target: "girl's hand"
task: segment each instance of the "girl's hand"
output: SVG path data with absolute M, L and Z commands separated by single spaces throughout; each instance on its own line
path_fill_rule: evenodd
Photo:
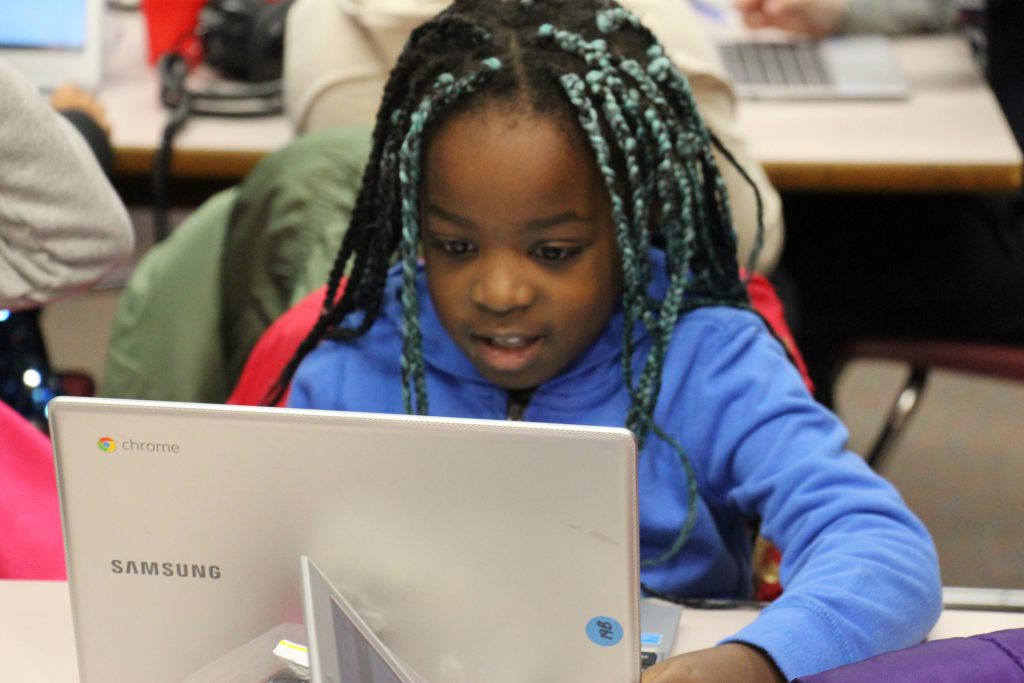
M 643 674 L 642 683 L 784 683 L 785 679 L 770 659 L 760 651 L 750 646 L 738 643 L 730 643 L 672 657 L 650 667 Z

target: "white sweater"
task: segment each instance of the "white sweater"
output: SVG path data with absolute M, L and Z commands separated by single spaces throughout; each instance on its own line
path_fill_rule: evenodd
M 21 309 L 39 305 L 68 292 L 91 285 L 132 253 L 134 235 L 127 211 L 103 173 L 88 145 L 70 123 L 50 107 L 33 83 L 9 65 L 0 60 L 0 308 Z

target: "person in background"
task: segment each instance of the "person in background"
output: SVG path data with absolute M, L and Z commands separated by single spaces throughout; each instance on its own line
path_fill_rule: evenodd
M 91 96 L 73 84 L 66 84 L 53 91 L 49 104 L 33 83 L 8 64 L 0 63 L 0 198 L 0 348 L 0 399 L 41 427 L 45 427 L 45 404 L 52 396 L 63 392 L 59 378 L 51 372 L 40 328 L 38 306 L 91 285 L 131 255 L 135 236 L 127 211 L 103 170 L 111 166 L 110 128 L 104 108 Z
M 106 176 L 110 179 L 113 169 L 113 149 L 111 143 L 111 126 L 104 107 L 96 98 L 74 83 L 64 83 L 54 90 L 49 97 L 49 102 L 52 108 L 66 118 L 85 140 Z
M 774 27 L 819 38 L 836 33 L 874 33 L 891 34 L 952 30 L 955 24 L 960 3 L 956 0 L 734 0 L 746 23 L 752 28 Z
M 773 27 L 818 38 L 834 34 L 880 33 L 890 35 L 953 31 L 961 23 L 980 24 L 979 60 L 1002 107 L 1019 145 L 1024 148 L 1024 73 L 1020 66 L 1024 61 L 1024 9 L 1018 0 L 734 0 L 747 25 L 753 28 Z M 968 18 L 980 16 L 980 22 L 973 22 Z
M 91 285 L 131 255 L 135 234 L 126 209 L 82 135 L 42 97 L 34 84 L 8 64 L 0 61 L 0 240 L 0 309 L 21 309 L 39 306 L 56 298 Z M 56 103 L 84 113 L 71 116 L 88 116 L 93 106 L 80 91 L 65 90 Z M 96 125 L 102 130 L 106 123 L 102 113 Z
M 1014 345 L 1024 343 L 1024 196 L 1019 191 L 1007 193 L 884 194 L 790 193 L 783 198 L 789 239 L 782 259 L 783 269 L 791 276 L 798 294 L 793 330 L 821 401 L 831 406 L 841 347 L 850 339 L 874 336 L 976 341 Z M 1024 3 L 1019 0 L 988 0 L 982 11 L 964 12 L 956 0 L 734 0 L 750 26 L 770 26 L 812 35 L 864 32 L 899 33 L 952 30 L 961 18 L 981 16 L 979 59 L 1019 145 L 1024 143 Z
M 0 60 L 0 398 L 0 494 L 0 579 L 64 579 L 65 570 L 55 478 L 49 440 L 42 431 L 45 399 L 59 389 L 50 373 L 37 318 L 39 306 L 92 284 L 131 255 L 135 235 L 126 210 L 90 147 L 94 145 L 109 160 L 109 127 L 103 110 L 91 97 L 73 85 L 55 90 L 52 106 L 40 94 L 34 83 Z M 73 123 L 56 111 L 56 107 L 65 110 Z M 94 138 L 89 144 L 82 134 Z
M 932 540 L 892 487 L 846 447 L 847 433 L 837 418 L 812 399 L 784 349 L 750 306 L 738 264 L 728 196 L 709 136 L 685 78 L 641 20 L 610 0 L 459 0 L 412 33 L 385 86 L 363 182 L 316 321 L 265 401 L 271 405 L 289 390 L 292 407 L 629 427 L 638 439 L 641 589 L 663 598 L 748 598 L 752 593 L 751 520 L 782 552 L 782 593 L 748 626 L 715 647 L 670 658 L 646 671 L 647 683 L 775 683 L 922 641 L 941 608 L 941 584 Z

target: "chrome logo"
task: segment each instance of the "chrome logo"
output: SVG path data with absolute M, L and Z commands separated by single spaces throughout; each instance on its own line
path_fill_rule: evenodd
M 112 438 L 108 437 L 101 437 L 98 441 L 97 446 L 103 451 L 109 453 L 116 451 L 117 447 L 116 442 Z

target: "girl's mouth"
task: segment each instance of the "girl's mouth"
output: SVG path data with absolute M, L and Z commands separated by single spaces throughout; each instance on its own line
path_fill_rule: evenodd
M 478 356 L 482 362 L 496 370 L 504 372 L 512 372 L 520 370 L 529 364 L 539 352 L 543 338 L 539 336 L 515 335 L 497 335 L 493 336 L 471 335 L 477 350 Z

